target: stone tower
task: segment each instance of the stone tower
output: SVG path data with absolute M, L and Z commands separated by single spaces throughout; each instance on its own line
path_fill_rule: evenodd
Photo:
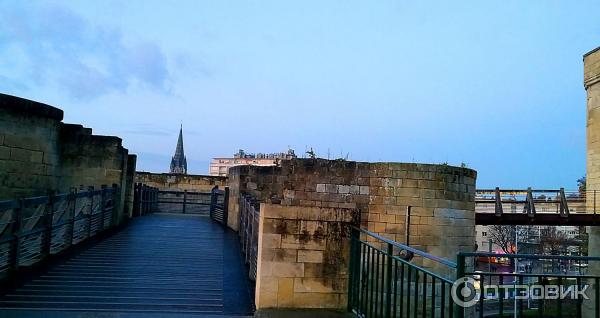
M 179 174 L 187 174 L 187 163 L 186 158 L 184 153 L 183 140 L 182 127 L 181 125 L 178 140 L 174 156 L 172 158 L 170 169 L 170 173 Z
M 593 194 L 593 191 L 600 190 L 600 47 L 584 55 L 584 84 L 587 94 L 587 165 L 586 173 L 587 179 L 586 189 L 588 194 Z M 600 226 L 590 226 L 588 229 L 589 236 L 588 251 L 589 256 L 600 256 Z M 585 317 L 592 317 L 594 314 L 595 305 L 593 300 L 595 295 L 591 291 L 586 294 L 593 301 L 584 301 Z M 590 262 L 588 275 L 600 275 L 600 262 Z M 589 195 L 586 202 L 588 214 L 595 211 L 593 196 Z

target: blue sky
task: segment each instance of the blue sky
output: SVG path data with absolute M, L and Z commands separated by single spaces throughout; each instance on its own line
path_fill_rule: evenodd
M 585 174 L 585 93 L 582 83 L 582 54 L 600 45 L 600 23 L 597 18 L 595 1 L 186 1 L 0 1 L 0 91 L 55 105 L 65 110 L 65 122 L 82 123 L 100 134 L 119 135 L 131 152 L 138 154 L 138 169 L 159 172 L 166 171 L 175 148 L 179 125 L 183 123 L 189 170 L 193 173 L 206 173 L 210 157 L 232 155 L 239 147 L 251 152 L 276 152 L 292 147 L 299 153 L 312 146 L 321 157 L 347 155 L 352 160 L 465 164 L 479 171 L 478 187 L 576 187 L 576 179 Z

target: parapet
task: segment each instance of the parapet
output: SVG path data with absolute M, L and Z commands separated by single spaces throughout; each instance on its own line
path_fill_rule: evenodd
M 32 116 L 44 117 L 60 121 L 62 121 L 64 114 L 62 110 L 49 105 L 34 101 L 10 95 L 0 93 L 0 110 Z

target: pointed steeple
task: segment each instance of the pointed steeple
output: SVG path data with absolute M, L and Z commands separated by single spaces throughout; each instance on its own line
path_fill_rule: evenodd
M 177 144 L 174 156 L 172 158 L 170 169 L 170 173 L 181 174 L 187 174 L 187 163 L 186 158 L 184 153 L 183 140 L 182 125 L 181 125 Z

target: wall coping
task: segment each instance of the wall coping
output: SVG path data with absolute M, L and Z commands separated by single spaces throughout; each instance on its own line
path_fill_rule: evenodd
M 332 166 L 341 165 L 354 165 L 352 166 L 364 165 L 369 166 L 370 169 L 377 169 L 378 166 L 384 167 L 385 166 L 391 170 L 401 170 L 438 172 L 447 173 L 460 173 L 466 176 L 476 177 L 477 171 L 470 168 L 466 168 L 444 164 L 417 163 L 399 162 L 367 162 L 338 160 L 331 160 L 319 158 L 314 159 L 308 158 L 281 159 L 279 166 L 238 165 L 229 168 L 229 170 L 237 171 L 241 171 L 241 169 L 249 169 L 264 170 L 268 171 L 272 169 L 280 168 L 286 165 L 294 165 L 298 164 L 307 166 L 322 165 L 328 165 Z
M 196 174 L 186 174 L 166 173 L 160 173 L 144 171 L 136 171 L 136 174 L 151 175 L 173 176 L 178 177 L 195 177 L 210 178 L 226 180 L 229 178 L 225 176 L 200 175 Z
M 53 119 L 58 121 L 62 121 L 64 116 L 64 112 L 62 110 L 52 106 L 38 102 L 10 95 L 0 93 L 0 109 L 14 112 L 29 115 L 31 115 Z
M 600 46 L 596 48 L 591 50 L 583 55 L 584 60 L 587 56 L 588 56 L 595 53 L 595 52 L 600 51 Z

